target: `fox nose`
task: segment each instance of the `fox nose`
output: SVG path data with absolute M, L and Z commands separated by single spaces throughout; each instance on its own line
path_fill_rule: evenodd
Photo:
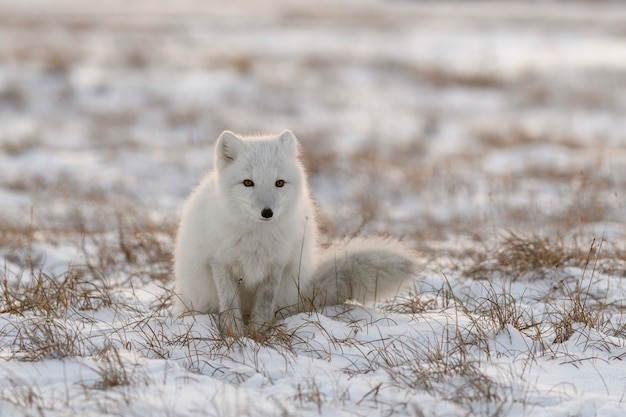
M 266 219 L 268 219 L 272 218 L 273 214 L 273 212 L 271 208 L 264 208 L 261 213 L 262 217 Z

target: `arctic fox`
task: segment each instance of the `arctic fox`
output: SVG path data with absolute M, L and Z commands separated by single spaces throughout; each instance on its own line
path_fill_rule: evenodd
M 176 300 L 174 310 L 177 314 L 192 311 L 204 313 L 218 313 L 218 325 L 224 334 L 237 336 L 245 334 L 244 318 L 249 316 L 248 333 L 254 335 L 265 333 L 277 313 L 301 311 L 326 305 L 340 304 L 347 300 L 369 303 L 377 298 L 395 294 L 412 275 L 414 266 L 412 253 L 397 241 L 380 238 L 358 238 L 331 246 L 320 255 L 317 248 L 318 228 L 313 201 L 309 191 L 305 172 L 299 160 L 298 142 L 292 133 L 287 130 L 276 136 L 245 138 L 228 131 L 223 132 L 217 140 L 215 167 L 192 193 L 184 207 L 175 245 L 174 262 Z

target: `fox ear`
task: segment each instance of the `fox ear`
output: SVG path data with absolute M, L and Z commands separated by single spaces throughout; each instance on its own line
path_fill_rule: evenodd
M 298 142 L 296 138 L 290 130 L 285 130 L 280 134 L 279 139 L 280 143 L 284 150 L 290 155 L 294 157 L 298 155 Z
M 243 150 L 245 146 L 243 141 L 231 131 L 224 131 L 218 138 L 216 146 L 216 159 L 218 170 L 226 166 L 230 163 L 234 161 Z

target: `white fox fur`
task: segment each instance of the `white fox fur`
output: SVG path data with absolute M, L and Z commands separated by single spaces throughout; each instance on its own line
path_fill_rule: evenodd
M 411 276 L 414 265 L 411 254 L 400 242 L 381 238 L 356 238 L 344 243 L 337 243 L 318 256 L 318 228 L 313 201 L 309 191 L 305 172 L 298 158 L 298 143 L 291 131 L 284 131 L 280 135 L 245 139 L 227 131 L 221 134 L 217 142 L 215 168 L 192 193 L 184 208 L 175 246 L 174 261 L 176 303 L 175 312 L 219 313 L 220 330 L 227 334 L 241 336 L 244 332 L 244 317 L 249 314 L 249 332 L 254 335 L 265 331 L 279 311 L 293 312 L 326 305 L 339 304 L 350 299 L 366 303 L 395 294 Z

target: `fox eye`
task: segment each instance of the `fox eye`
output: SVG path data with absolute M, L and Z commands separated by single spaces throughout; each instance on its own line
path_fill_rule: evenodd
M 285 183 L 285 181 L 283 180 L 278 180 L 275 182 L 275 186 L 278 187 L 283 187 Z
M 245 179 L 243 182 L 243 185 L 246 187 L 252 187 L 254 186 L 254 182 L 253 181 L 249 179 Z

